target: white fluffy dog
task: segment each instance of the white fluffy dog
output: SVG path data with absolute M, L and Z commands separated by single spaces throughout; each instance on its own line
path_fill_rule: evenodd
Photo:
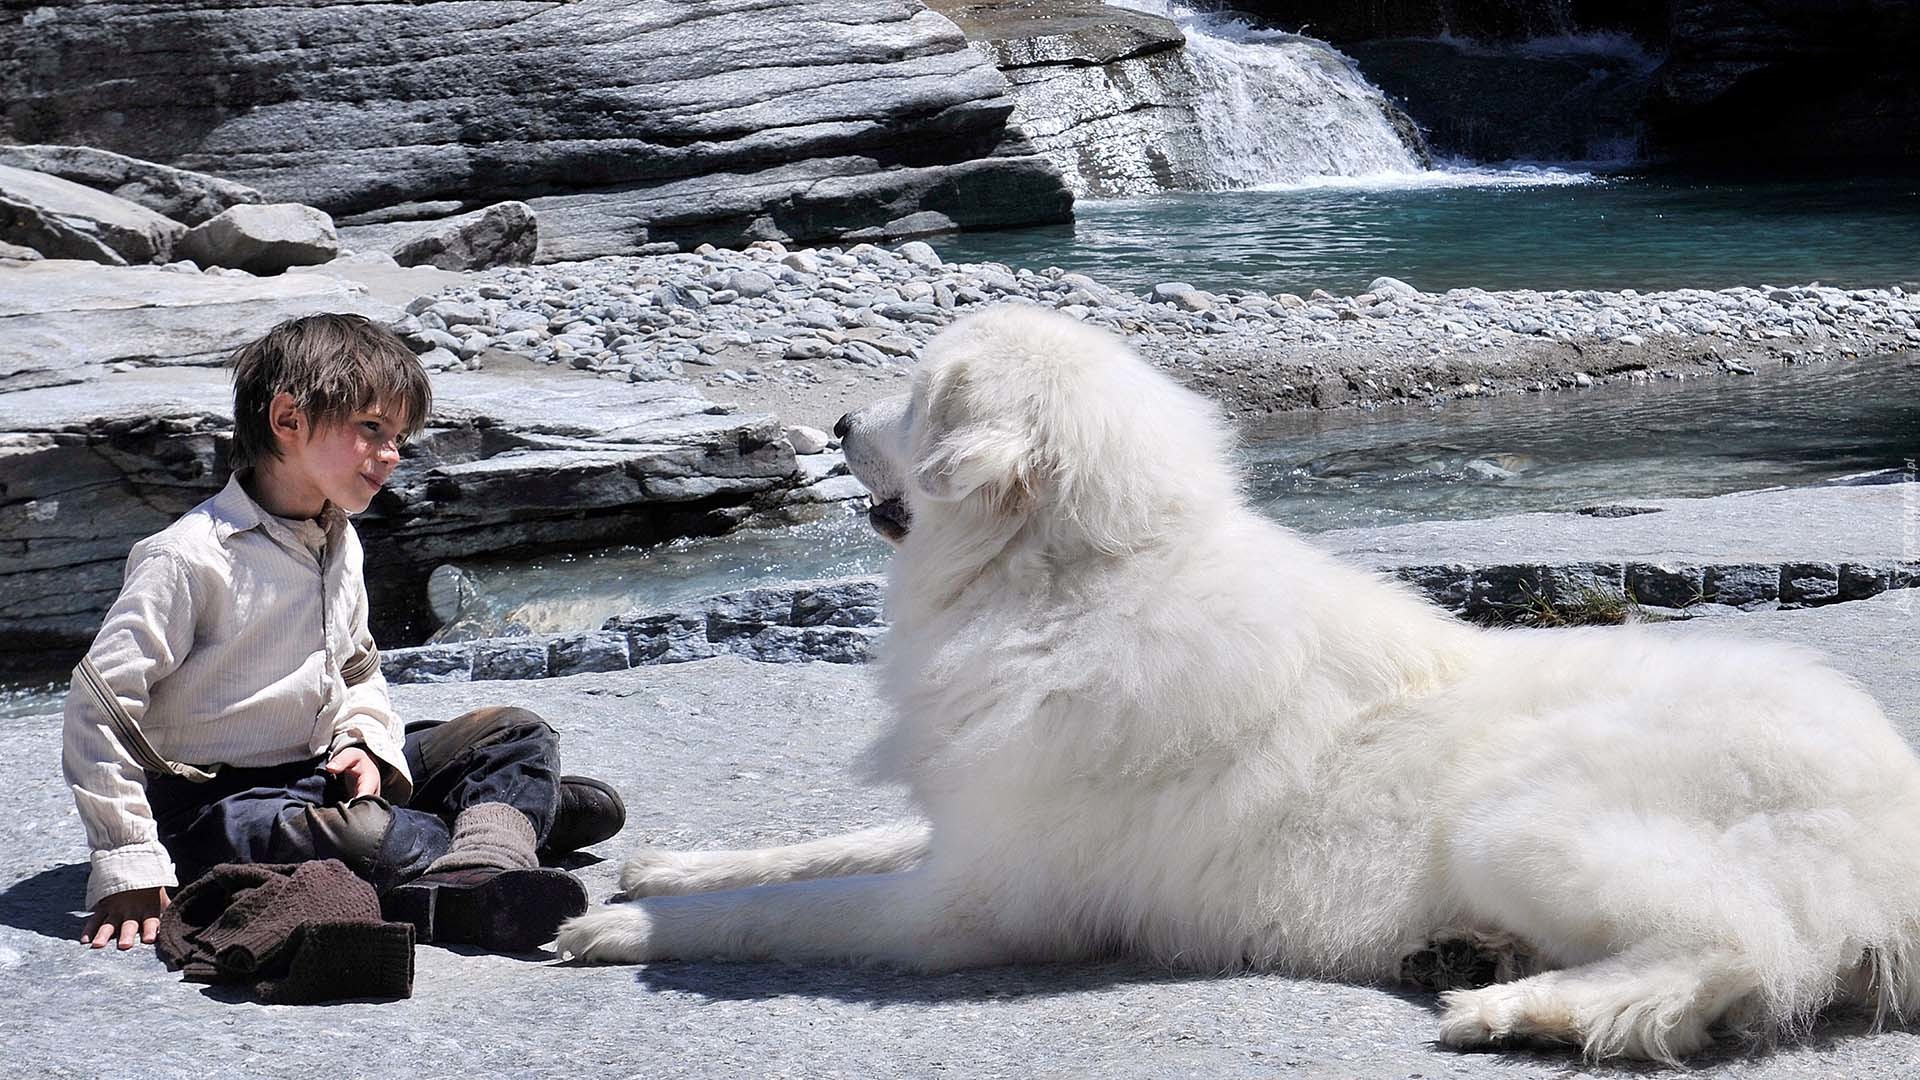
M 1343 980 L 1393 980 L 1409 954 L 1435 941 L 1510 942 L 1499 983 L 1447 994 L 1439 1037 L 1460 1048 L 1531 1038 L 1578 1044 L 1590 1054 L 1672 1059 L 1703 1047 L 1715 1028 L 1793 1033 L 1831 1002 L 1862 1002 L 1886 1020 L 1920 1012 L 1920 764 L 1867 694 L 1802 650 L 1727 638 L 1620 629 L 1491 632 L 1465 625 L 1401 588 L 1334 561 L 1246 507 L 1227 459 L 1227 429 L 1215 411 L 1105 334 L 1035 308 L 1003 307 L 958 323 L 930 344 L 907 398 L 876 404 L 842 420 L 849 463 L 874 496 L 873 525 L 895 542 L 883 680 L 894 718 L 866 759 L 876 777 L 905 784 L 925 821 L 763 851 L 634 854 L 621 878 L 631 902 L 570 921 L 559 935 L 562 954 L 605 963 L 725 957 L 895 964 L 921 970 L 1126 955 L 1197 970 L 1268 969 Z

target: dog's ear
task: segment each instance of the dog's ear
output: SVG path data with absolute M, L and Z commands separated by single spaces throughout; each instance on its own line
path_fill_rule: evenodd
M 933 501 L 959 501 L 983 487 L 995 486 L 1009 493 L 1023 487 L 1028 441 L 1021 434 L 988 418 L 974 416 L 970 405 L 965 364 L 954 364 L 941 371 L 926 391 L 922 416 L 913 424 L 909 481 L 917 492 Z

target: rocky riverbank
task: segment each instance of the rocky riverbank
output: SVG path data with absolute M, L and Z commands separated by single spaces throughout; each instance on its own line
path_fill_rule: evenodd
M 1867 357 L 1920 347 L 1920 296 L 1901 287 L 1845 290 L 1809 284 L 1656 292 L 1454 290 L 1435 295 L 1386 277 L 1358 295 L 1268 293 L 1248 288 L 1209 293 L 1174 281 L 1137 296 L 1068 269 L 944 263 L 933 244 L 916 241 L 891 249 L 865 244 L 846 248 L 794 249 L 769 241 L 736 251 L 703 246 L 694 252 L 487 271 L 440 295 L 442 307 L 420 306 L 414 331 L 432 363 L 451 371 L 489 349 L 506 349 L 616 379 L 687 378 L 716 396 L 799 423 L 829 428 L 839 414 L 891 389 L 930 337 L 964 313 L 998 302 L 1040 303 L 1123 335 L 1146 356 L 1240 417 L 1291 409 L 1420 402 L 1714 374 L 1748 375 L 1789 365 Z

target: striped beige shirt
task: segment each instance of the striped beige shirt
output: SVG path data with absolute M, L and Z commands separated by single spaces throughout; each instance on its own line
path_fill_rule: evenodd
M 163 531 L 133 546 L 122 590 L 73 681 L 65 707 L 64 765 L 92 851 L 87 906 L 121 890 L 177 885 L 172 861 L 160 842 L 146 794 L 146 770 L 168 764 L 248 767 L 287 764 L 363 744 L 382 765 L 383 795 L 402 802 L 412 786 L 369 625 L 361 546 L 346 514 L 330 506 L 319 521 L 294 521 L 267 514 L 236 479 Z

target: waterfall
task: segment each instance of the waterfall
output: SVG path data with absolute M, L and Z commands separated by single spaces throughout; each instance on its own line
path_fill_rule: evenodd
M 1203 160 L 1185 164 L 1195 186 L 1216 190 L 1294 183 L 1321 177 L 1355 177 L 1420 171 L 1422 164 L 1406 138 L 1418 139 L 1405 119 L 1347 58 L 1324 42 L 1299 35 L 1255 28 L 1222 14 L 1194 10 L 1186 4 L 1161 0 L 1118 0 L 1116 5 L 1168 18 L 1182 28 L 1186 44 L 1179 62 L 1191 79 L 1192 108 Z

